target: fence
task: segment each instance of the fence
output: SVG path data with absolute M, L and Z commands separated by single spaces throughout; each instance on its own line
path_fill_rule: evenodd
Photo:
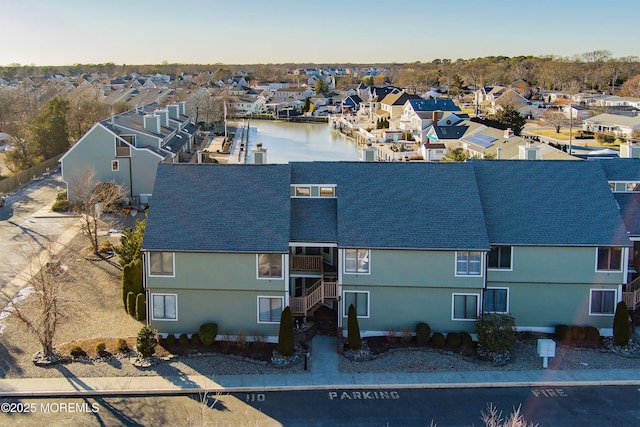
M 11 192 L 23 185 L 27 183 L 34 178 L 40 177 L 44 173 L 56 170 L 58 167 L 58 161 L 62 154 L 55 157 L 44 161 L 24 171 L 21 171 L 12 176 L 0 180 L 0 194 L 6 194 Z

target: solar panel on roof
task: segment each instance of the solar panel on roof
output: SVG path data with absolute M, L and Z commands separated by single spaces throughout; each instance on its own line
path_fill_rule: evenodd
M 497 138 L 488 135 L 482 134 L 479 133 L 465 138 L 465 140 L 476 145 L 486 148 L 490 147 Z

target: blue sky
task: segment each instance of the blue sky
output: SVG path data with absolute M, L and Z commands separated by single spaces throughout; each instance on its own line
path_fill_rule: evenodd
M 493 55 L 553 55 L 569 57 L 593 50 L 609 50 L 615 58 L 640 54 L 636 32 L 640 0 L 620 0 L 613 2 L 586 0 L 498 0 L 445 2 L 429 0 L 320 0 L 109 0 L 0 0 L 0 65 L 12 64 L 61 65 L 79 63 L 156 64 L 161 62 L 246 64 L 255 63 L 348 63 L 429 62 L 437 58 L 471 58 Z

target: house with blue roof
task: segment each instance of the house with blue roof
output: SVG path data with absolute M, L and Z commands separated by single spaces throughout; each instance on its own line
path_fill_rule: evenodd
M 97 123 L 70 148 L 59 160 L 62 172 L 62 179 L 67 185 L 67 197 L 73 201 L 75 197 L 75 184 L 78 178 L 84 176 L 87 168 L 92 169 L 95 182 L 107 182 L 111 181 L 123 186 L 131 199 L 145 206 L 152 195 L 157 165 L 163 162 L 180 162 L 189 160 L 188 152 L 193 148 L 198 127 L 186 114 L 184 101 L 161 108 L 158 104 L 136 105 L 135 109 L 123 113 Z
M 282 309 L 288 305 L 299 321 L 330 317 L 324 333 L 334 333 L 346 324 L 347 308 L 354 304 L 363 336 L 415 328 L 416 322 L 428 322 L 434 332 L 474 331 L 475 321 L 484 312 L 513 313 L 518 329 L 551 332 L 556 324 L 596 326 L 604 335 L 611 334 L 614 311 L 626 285 L 631 239 L 600 162 L 518 161 L 475 161 L 463 163 L 295 162 L 288 164 L 217 165 L 191 165 L 160 163 L 142 247 L 144 260 L 149 324 L 163 334 L 196 333 L 202 323 L 217 322 L 221 334 L 243 331 L 249 336 L 261 335 L 276 341 Z
M 443 125 L 450 126 L 460 121 L 468 116 L 462 114 L 460 108 L 455 104 L 451 98 L 440 98 L 436 99 L 409 99 L 403 106 L 398 128 L 412 133 L 416 139 L 424 143 L 428 142 L 426 132 L 431 126 L 440 122 Z

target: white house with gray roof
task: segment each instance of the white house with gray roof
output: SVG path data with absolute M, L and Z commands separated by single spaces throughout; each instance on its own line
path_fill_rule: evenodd
M 604 113 L 583 120 L 583 130 L 598 133 L 611 133 L 622 138 L 627 139 L 632 138 L 632 133 L 640 128 L 640 116 L 631 117 Z

